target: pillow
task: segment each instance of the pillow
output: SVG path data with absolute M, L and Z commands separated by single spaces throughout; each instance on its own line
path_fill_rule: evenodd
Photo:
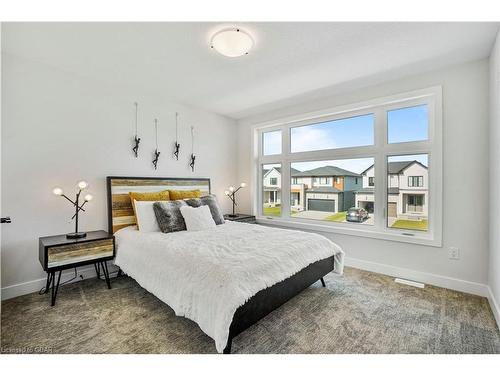
M 154 201 L 140 201 L 134 200 L 134 204 L 136 215 L 136 220 L 138 229 L 142 232 L 160 232 L 160 231 L 153 207 Z
M 194 207 L 199 207 L 205 205 L 209 207 L 212 217 L 217 226 L 225 223 L 223 215 L 215 195 L 209 195 L 199 198 L 187 199 L 186 202 L 189 206 Z
M 184 219 L 180 211 L 180 208 L 188 205 L 182 200 L 171 200 L 169 201 L 164 201 L 154 202 L 153 207 L 155 214 L 159 227 L 162 232 L 167 233 L 186 230 L 186 227 Z
M 188 231 L 199 231 L 213 228 L 217 227 L 212 217 L 209 207 L 205 205 L 197 207 L 184 206 L 180 207 L 180 211 L 183 217 Z
M 169 191 L 170 199 L 173 200 L 178 200 L 190 198 L 198 198 L 202 195 L 200 190 L 191 190 L 187 191 L 181 190 L 171 190 Z
M 134 201 L 167 201 L 170 199 L 168 190 L 162 190 L 164 191 L 152 192 L 129 192 L 129 196 L 131 201 L 134 214 L 139 231 L 140 230 Z

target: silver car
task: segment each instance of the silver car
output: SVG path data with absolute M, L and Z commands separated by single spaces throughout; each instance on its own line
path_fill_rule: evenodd
M 359 208 L 353 207 L 347 211 L 346 216 L 346 220 L 350 222 L 362 222 L 368 219 L 369 216 L 367 211 L 363 208 Z

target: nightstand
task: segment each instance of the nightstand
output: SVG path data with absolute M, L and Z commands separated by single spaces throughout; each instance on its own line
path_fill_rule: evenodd
M 256 224 L 256 220 L 255 216 L 251 215 L 243 214 L 237 214 L 234 217 L 228 214 L 224 215 L 224 220 L 232 221 L 243 222 L 247 223 Z
M 90 264 L 94 264 L 98 277 L 101 269 L 105 277 L 108 289 L 111 289 L 108 270 L 106 261 L 114 259 L 115 253 L 115 243 L 114 236 L 105 231 L 93 231 L 87 233 L 86 237 L 77 239 L 69 239 L 64 235 L 44 237 L 39 238 L 39 259 L 43 268 L 47 273 L 47 277 L 45 293 L 51 289 L 51 306 L 54 306 L 59 286 L 62 271 L 66 269 L 73 268 Z M 58 274 L 56 283 L 56 273 Z

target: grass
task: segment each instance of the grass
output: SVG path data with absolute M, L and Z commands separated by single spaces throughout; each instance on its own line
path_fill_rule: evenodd
M 264 207 L 263 210 L 264 216 L 280 216 L 281 214 L 281 207 L 279 206 L 275 207 Z
M 345 221 L 346 217 L 346 211 L 342 211 L 344 212 L 339 212 L 333 215 L 327 217 L 323 220 L 338 222 L 342 222 Z
M 277 207 L 265 207 L 263 208 L 263 212 L 264 216 L 281 216 L 281 207 L 279 206 L 275 206 Z M 296 210 L 291 209 L 291 215 L 297 214 L 299 212 Z
M 409 220 L 397 219 L 390 228 L 417 230 L 426 231 L 428 228 L 428 220 L 422 219 L 424 220 Z

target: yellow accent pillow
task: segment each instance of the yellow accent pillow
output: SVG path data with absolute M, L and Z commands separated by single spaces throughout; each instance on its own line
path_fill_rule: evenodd
M 166 201 L 170 200 L 169 190 L 162 190 L 164 191 L 152 192 L 129 192 L 129 195 L 134 212 L 135 221 L 139 230 L 139 225 L 137 221 L 136 211 L 135 207 L 134 200 L 139 201 Z
M 170 200 L 179 200 L 191 198 L 200 198 L 201 196 L 201 191 L 199 190 L 192 190 L 188 191 L 178 190 L 170 190 L 169 192 L 170 196 Z

